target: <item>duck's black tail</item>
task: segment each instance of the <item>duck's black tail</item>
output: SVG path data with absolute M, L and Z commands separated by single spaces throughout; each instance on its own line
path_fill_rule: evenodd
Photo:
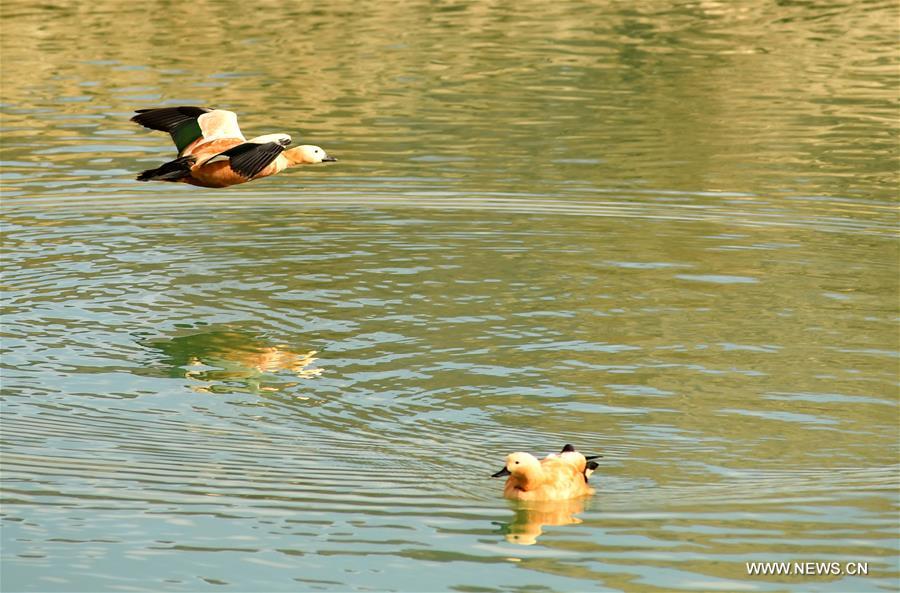
M 590 476 L 599 466 L 598 462 L 594 461 L 594 460 L 602 457 L 602 455 L 585 456 L 586 462 L 583 475 L 586 484 Z M 577 451 L 574 446 L 570 444 L 566 444 L 563 448 L 560 454 L 563 454 Z
M 196 161 L 195 156 L 185 156 L 166 163 L 155 169 L 146 170 L 140 173 L 136 178 L 139 181 L 148 181 L 155 180 L 176 182 L 190 175 L 191 167 Z
M 585 483 L 587 483 L 590 476 L 599 466 L 598 462 L 592 461 L 588 461 L 585 467 L 584 474 Z

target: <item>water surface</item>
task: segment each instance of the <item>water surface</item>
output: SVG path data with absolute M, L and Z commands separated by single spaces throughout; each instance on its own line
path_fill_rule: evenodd
M 492 2 L 257 5 L 237 19 L 220 4 L 3 3 L 3 94 L 2 588 L 9 591 L 834 591 L 893 591 L 898 587 L 898 295 L 896 3 L 563 2 L 503 6 Z M 167 138 L 127 122 L 134 109 L 183 103 L 234 109 L 249 136 L 284 130 L 341 158 L 335 166 L 304 168 L 227 191 L 134 182 L 134 174 L 172 157 Z M 510 451 L 552 452 L 568 442 L 603 456 L 593 499 L 538 509 L 509 506 L 491 475 Z M 747 576 L 746 561 L 867 562 L 869 576 Z

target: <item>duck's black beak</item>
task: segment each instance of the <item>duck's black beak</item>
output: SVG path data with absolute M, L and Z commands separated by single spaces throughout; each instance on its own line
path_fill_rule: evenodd
M 510 473 L 506 467 L 503 468 L 503 469 L 491 475 L 493 476 L 490 477 L 501 477 L 510 475 Z
M 327 156 L 322 159 L 322 162 L 337 162 L 338 159 L 334 158 L 336 157 Z

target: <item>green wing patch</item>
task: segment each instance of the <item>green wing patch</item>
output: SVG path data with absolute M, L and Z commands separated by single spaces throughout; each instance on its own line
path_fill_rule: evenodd
M 193 119 L 180 124 L 171 131 L 171 137 L 176 146 L 178 153 L 180 153 L 190 144 L 202 136 L 202 132 L 199 124 L 197 120 Z
M 180 154 L 189 145 L 203 135 L 198 122 L 198 117 L 212 110 L 206 108 L 189 106 L 173 107 L 137 110 L 131 120 L 138 124 L 147 128 L 166 132 L 170 134 Z

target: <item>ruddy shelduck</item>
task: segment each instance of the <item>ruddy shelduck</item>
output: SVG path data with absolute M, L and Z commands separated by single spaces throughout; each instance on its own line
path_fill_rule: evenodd
M 313 145 L 302 145 L 286 150 L 292 141 L 288 134 L 280 133 L 263 135 L 247 140 L 238 126 L 236 114 L 225 110 L 186 106 L 138 110 L 131 120 L 146 128 L 170 133 L 179 157 L 154 169 L 144 171 L 137 176 L 138 181 L 158 181 L 181 182 L 203 187 L 222 188 L 273 175 L 291 166 L 337 161 L 321 148 Z
M 512 453 L 507 456 L 504 468 L 491 477 L 508 476 L 503 493 L 504 497 L 515 500 L 534 501 L 562 500 L 582 497 L 594 494 L 594 489 L 588 485 L 588 478 L 598 465 L 594 460 L 600 455 L 586 457 L 575 449 L 572 445 L 566 444 L 559 454 L 550 454 L 541 461 L 529 453 L 521 452 Z

